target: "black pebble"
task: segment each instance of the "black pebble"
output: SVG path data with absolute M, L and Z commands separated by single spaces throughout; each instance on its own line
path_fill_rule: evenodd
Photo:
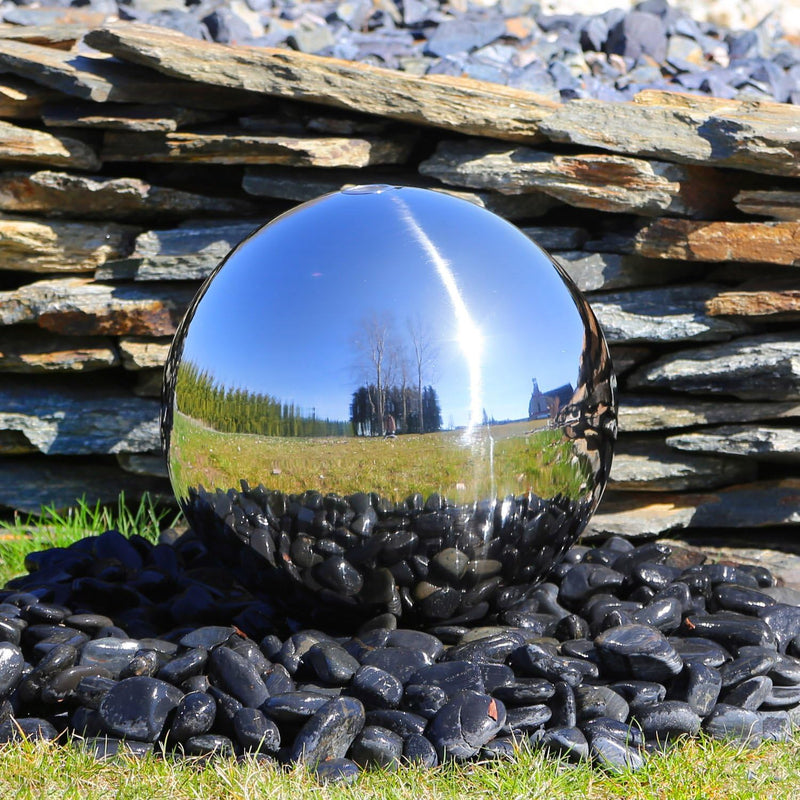
M 105 696 L 99 706 L 99 715 L 107 731 L 113 735 L 149 742 L 154 742 L 160 736 L 168 715 L 177 707 L 183 695 L 180 690 L 163 681 L 148 677 L 133 677 L 122 680 L 112 687 Z
M 244 707 L 234 715 L 233 725 L 237 740 L 246 751 L 277 753 L 281 743 L 280 731 L 274 721 L 268 719 L 260 709 Z
M 257 708 L 267 700 L 269 693 L 255 666 L 245 657 L 225 646 L 220 646 L 212 650 L 208 658 L 209 676 L 221 689 L 237 699 L 246 707 Z
M 216 715 L 216 704 L 212 696 L 204 692 L 195 691 L 187 693 L 183 696 L 177 706 L 169 728 L 169 740 L 180 742 L 190 738 L 208 733 L 211 729 L 214 723 Z
M 429 724 L 426 734 L 435 747 L 440 760 L 447 758 L 458 760 L 464 760 L 472 757 L 504 727 L 506 716 L 506 710 L 502 703 L 487 695 L 471 691 L 464 691 L 457 694 L 443 707 L 439 710 Z
M 439 762 L 438 756 L 432 743 L 424 735 L 413 733 L 406 736 L 403 740 L 403 760 L 411 764 L 415 764 L 427 768 L 431 768 L 437 766 Z
M 368 768 L 375 767 L 385 769 L 392 769 L 396 768 L 403 754 L 403 740 L 401 736 L 387 729 L 376 726 L 366 726 L 356 737 L 349 749 L 349 757 L 362 768 Z
M 342 697 L 331 700 L 319 708 L 298 733 L 292 745 L 290 756 L 292 760 L 313 764 L 332 759 L 344 757 L 353 741 L 365 725 L 365 714 L 363 705 L 355 698 Z
M 683 664 L 682 659 L 663 635 L 655 629 L 640 624 L 632 624 L 612 628 L 600 634 L 594 641 L 604 670 L 613 677 L 625 677 L 629 675 L 637 679 L 658 682 L 671 679 L 681 671 Z

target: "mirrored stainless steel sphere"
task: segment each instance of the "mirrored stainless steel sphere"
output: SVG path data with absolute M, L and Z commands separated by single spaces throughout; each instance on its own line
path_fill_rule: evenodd
M 357 620 L 391 612 L 408 624 L 427 625 L 501 616 L 541 580 L 578 536 L 598 504 L 608 476 L 616 430 L 615 381 L 605 341 L 594 314 L 569 279 L 539 247 L 510 223 L 468 202 L 429 190 L 388 186 L 361 186 L 321 197 L 272 220 L 236 247 L 202 286 L 175 337 L 165 372 L 162 433 L 173 488 L 195 531 L 215 557 L 261 588 L 270 601 L 301 620 Z

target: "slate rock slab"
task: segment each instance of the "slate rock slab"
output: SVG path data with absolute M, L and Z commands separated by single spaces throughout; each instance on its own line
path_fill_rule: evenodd
M 178 324 L 195 293 L 196 287 L 183 284 L 164 283 L 156 286 L 124 284 L 114 286 L 98 283 L 79 277 L 67 277 L 40 280 L 14 289 L 0 292 L 0 325 L 23 323 L 33 323 L 46 330 L 71 336 L 109 334 L 147 336 L 170 336 L 174 334 Z
M 673 436 L 664 440 L 659 437 L 620 438 L 616 446 L 608 486 L 609 490 L 646 491 L 678 491 L 710 489 L 755 479 L 757 475 L 757 465 L 751 461 L 720 457 L 717 453 L 732 453 L 731 449 L 709 447 L 680 447 L 683 437 Z M 705 434 L 698 432 L 684 435 L 702 439 Z M 676 450 L 699 450 L 704 456 Z
M 0 120 L 0 159 L 7 163 L 36 164 L 76 169 L 97 170 L 100 166 L 100 161 L 94 150 L 88 145 L 78 139 L 22 127 Z
M 523 147 L 511 148 L 504 144 L 477 141 L 442 141 L 433 156 L 420 164 L 420 173 L 447 183 L 514 194 L 538 191 L 552 196 L 568 205 L 614 213 L 633 213 L 646 216 L 671 215 L 715 215 L 730 205 L 733 189 L 720 172 L 661 161 L 638 159 L 617 155 L 593 154 L 565 155 Z
M 42 453 L 67 455 L 120 452 L 145 452 L 158 450 L 159 436 L 158 426 L 159 404 L 155 401 L 132 397 L 125 392 L 106 389 L 100 393 L 91 388 L 75 388 L 65 385 L 61 391 L 23 378 L 5 379 L 0 390 L 0 424 L 3 428 L 20 430 Z
M 66 221 L 47 221 L 13 216 L 0 219 L 0 270 L 17 270 L 42 273 L 77 272 L 91 271 L 108 259 L 127 255 L 132 248 L 134 236 L 140 231 L 136 228 L 111 222 L 97 223 Z
M 352 63 L 279 49 L 229 47 L 197 41 L 145 25 L 108 26 L 91 32 L 85 40 L 91 47 L 174 76 L 209 84 L 314 102 L 478 135 L 493 135 L 501 138 L 534 141 L 540 139 L 536 124 L 558 105 L 536 94 L 480 81 L 451 80 L 446 76 L 417 76 L 364 64 Z
M 87 175 L 50 170 L 32 171 L 8 171 L 0 174 L 0 209 L 7 212 L 30 214 L 43 214 L 50 218 L 79 216 L 82 220 L 96 218 L 107 220 L 182 218 L 201 215 L 236 216 L 255 212 L 254 207 L 245 199 L 210 196 L 152 184 L 139 178 Z
M 653 289 L 645 289 L 622 292 L 593 294 L 589 301 L 603 328 L 609 343 L 648 342 L 670 342 L 690 340 L 705 341 L 725 340 L 749 331 L 746 323 L 740 320 L 730 320 L 708 316 L 706 309 L 706 302 L 718 292 L 717 287 L 711 285 L 691 284 Z
M 797 175 L 800 170 L 796 157 L 798 144 L 792 133 L 800 119 L 800 109 L 792 105 L 768 102 L 741 103 L 737 101 L 652 90 L 646 90 L 635 95 L 633 103 L 610 103 L 592 99 L 578 100 L 565 104 L 541 120 L 538 129 L 553 141 L 595 147 L 615 152 L 681 162 L 721 166 L 779 175 Z
M 20 328 L 13 326 L 0 331 L 0 371 L 5 372 L 34 374 L 39 373 L 84 372 L 116 367 L 121 361 L 111 339 L 104 337 L 62 337 L 28 326 Z
M 699 348 L 678 350 L 661 357 L 651 364 L 640 367 L 628 379 L 629 386 L 636 388 L 668 388 L 675 391 L 715 395 L 732 395 L 743 400 L 779 401 L 800 399 L 800 336 L 788 330 L 784 333 L 768 333 Z
M 764 425 L 728 425 L 668 436 L 666 442 L 669 446 L 680 450 L 710 453 L 722 453 L 739 456 L 745 456 L 751 459 L 789 463 L 800 462 L 800 434 L 795 427 L 771 427 Z

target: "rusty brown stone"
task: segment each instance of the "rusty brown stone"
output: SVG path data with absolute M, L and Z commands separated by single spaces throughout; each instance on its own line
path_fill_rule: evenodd
M 112 367 L 119 365 L 119 357 L 111 339 L 96 337 L 64 337 L 51 334 L 32 326 L 15 326 L 0 330 L 0 371 L 19 373 L 83 372 Z
M 92 335 L 170 336 L 174 334 L 178 324 L 195 292 L 195 286 L 161 284 L 111 285 L 95 283 L 85 278 L 72 277 L 43 280 L 11 290 L 0 292 L 0 325 L 23 323 L 34 323 L 46 330 L 71 336 Z
M 800 265 L 800 222 L 710 222 L 679 219 L 658 219 L 638 232 L 635 245 L 636 251 L 642 255 L 654 258 L 686 259 L 692 261 L 738 261 L 754 263 L 765 263 L 795 266 Z
M 577 250 L 551 253 L 552 257 L 572 279 L 581 291 L 592 292 L 634 287 L 641 287 L 666 284 L 687 277 L 692 267 L 685 262 L 649 259 L 635 255 L 594 252 Z
M 744 320 L 708 316 L 705 311 L 705 303 L 719 293 L 719 287 L 706 284 L 693 284 L 665 286 L 656 288 L 596 293 L 591 297 L 592 307 L 604 330 L 608 342 L 613 344 L 649 342 L 706 341 L 724 340 L 748 331 L 749 327 Z
M 800 291 L 797 281 L 788 281 L 773 282 L 769 285 L 760 285 L 756 282 L 722 292 L 707 301 L 706 309 L 710 316 L 719 316 L 746 317 L 750 319 L 781 321 L 800 320 Z
M 124 257 L 130 253 L 138 228 L 114 223 L 90 223 L 66 221 L 46 221 L 21 217 L 0 218 L 0 270 L 9 270 L 44 273 L 73 272 L 88 272 L 94 270 L 108 259 Z
M 99 168 L 100 162 L 95 152 L 86 144 L 76 139 L 14 125 L 8 122 L 0 121 L 0 161 L 11 163 L 21 163 L 38 164 L 76 169 L 95 170 Z
M 122 337 L 119 341 L 119 347 L 123 366 L 128 370 L 138 370 L 152 368 L 163 368 L 171 343 L 171 338 L 153 339 L 138 337 Z

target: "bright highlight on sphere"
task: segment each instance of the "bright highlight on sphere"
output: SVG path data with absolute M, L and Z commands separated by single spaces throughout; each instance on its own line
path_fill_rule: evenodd
M 403 624 L 429 624 L 502 615 L 565 554 L 594 511 L 606 485 L 616 431 L 615 380 L 606 344 L 592 310 L 569 279 L 539 247 L 510 223 L 471 203 L 435 191 L 387 186 L 361 186 L 331 194 L 297 207 L 256 231 L 229 254 L 199 291 L 175 337 L 165 372 L 162 435 L 174 492 L 204 545 L 293 616 L 341 625 L 386 612 L 403 618 Z

